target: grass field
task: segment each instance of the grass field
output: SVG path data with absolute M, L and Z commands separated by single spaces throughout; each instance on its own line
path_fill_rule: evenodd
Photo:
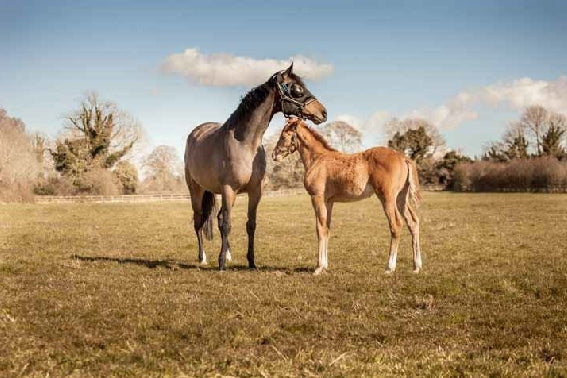
M 188 203 L 24 205 L 0 205 L 0 375 L 71 375 L 82 376 L 134 375 L 333 376 L 446 375 L 567 375 L 567 195 L 426 193 L 421 210 L 424 271 L 413 275 L 409 232 L 404 231 L 395 275 L 384 275 L 389 237 L 385 217 L 376 199 L 335 206 L 329 250 L 330 272 L 317 277 L 310 275 L 316 263 L 316 242 L 313 212 L 307 195 L 267 198 L 260 204 L 257 238 L 257 271 L 246 270 L 245 197 L 238 197 L 231 236 L 234 260 L 223 274 L 215 270 L 220 238 L 206 244 L 211 266 L 198 268 L 196 242 L 190 223 L 191 211 Z

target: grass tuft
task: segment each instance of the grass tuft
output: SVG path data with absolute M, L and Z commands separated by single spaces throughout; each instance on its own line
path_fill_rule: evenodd
M 565 236 L 567 201 L 566 195 L 426 193 L 421 210 L 424 271 L 414 276 L 409 232 L 403 235 L 396 274 L 384 275 L 390 233 L 377 199 L 335 206 L 329 250 L 330 272 L 317 277 L 311 276 L 316 260 L 315 221 L 308 196 L 265 198 L 260 205 L 256 240 L 258 272 L 246 269 L 246 197 L 239 198 L 235 207 L 231 243 L 234 260 L 223 274 L 215 270 L 220 239 L 205 243 L 211 266 L 199 267 L 189 203 L 118 204 L 4 205 L 0 216 L 0 375 L 65 375 L 88 376 L 147 375 L 309 376 L 478 375 L 495 376 L 540 375 L 563 376 L 567 374 L 567 267 Z

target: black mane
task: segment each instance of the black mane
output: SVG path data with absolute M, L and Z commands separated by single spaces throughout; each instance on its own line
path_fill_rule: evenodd
M 237 124 L 253 111 L 263 102 L 269 94 L 270 79 L 268 81 L 250 90 L 242 99 L 239 105 L 235 111 L 231 114 L 225 123 L 226 126 L 230 129 L 234 128 Z
M 276 80 L 276 75 L 274 75 L 264 83 L 250 90 L 242 99 L 236 110 L 230 115 L 225 124 L 230 129 L 231 129 L 261 104 L 271 92 L 269 90 L 270 86 L 274 85 Z M 305 87 L 305 85 L 300 77 L 292 72 L 287 74 L 291 80 Z

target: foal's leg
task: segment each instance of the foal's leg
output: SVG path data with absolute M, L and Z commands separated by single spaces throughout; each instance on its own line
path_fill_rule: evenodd
M 326 251 L 327 242 L 328 238 L 327 215 L 327 210 L 325 202 L 323 196 L 313 195 L 315 196 L 311 196 L 312 204 L 315 211 L 316 219 L 316 227 L 318 239 L 318 265 L 314 273 L 316 275 L 320 274 L 327 268 Z
M 221 250 L 219 254 L 219 270 L 224 270 L 226 265 L 227 252 L 229 248 L 228 236 L 229 236 L 231 228 L 231 210 L 234 203 L 236 197 L 236 193 L 231 187 L 227 185 L 222 188 L 222 206 L 218 216 L 219 229 L 221 234 L 222 241 Z
M 189 184 L 190 195 L 193 212 L 193 219 L 194 227 L 198 242 L 198 260 L 201 265 L 207 265 L 207 261 L 206 254 L 203 247 L 203 226 L 206 220 L 202 212 L 202 203 L 204 190 L 194 182 Z
M 407 224 L 409 230 L 412 236 L 412 243 L 414 266 L 414 273 L 418 273 L 422 267 L 421 253 L 420 249 L 419 234 L 419 219 L 417 213 L 410 204 L 409 195 L 409 188 L 407 187 L 398 195 L 398 209 L 402 214 Z
M 255 262 L 254 249 L 254 241 L 256 225 L 256 220 L 257 210 L 262 194 L 262 183 L 258 187 L 248 190 L 248 220 L 246 224 L 246 229 L 248 237 L 248 245 L 247 258 L 249 265 L 250 270 L 256 268 Z
M 386 271 L 386 273 L 391 273 L 395 271 L 396 267 L 397 252 L 400 240 L 402 225 L 402 218 L 396 206 L 396 195 L 387 194 L 382 201 L 384 210 L 388 219 L 391 235 L 391 239 L 388 264 Z
M 330 201 L 326 201 L 327 215 L 327 220 L 326 224 L 327 228 L 327 236 L 325 240 L 324 264 L 324 267 L 327 268 L 328 266 L 328 242 L 330 237 L 332 212 L 334 202 Z

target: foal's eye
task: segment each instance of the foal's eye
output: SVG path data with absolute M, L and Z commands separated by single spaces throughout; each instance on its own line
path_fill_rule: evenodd
M 302 86 L 296 83 L 295 83 L 291 85 L 290 92 L 291 96 L 295 98 L 298 98 L 304 95 L 304 90 Z

